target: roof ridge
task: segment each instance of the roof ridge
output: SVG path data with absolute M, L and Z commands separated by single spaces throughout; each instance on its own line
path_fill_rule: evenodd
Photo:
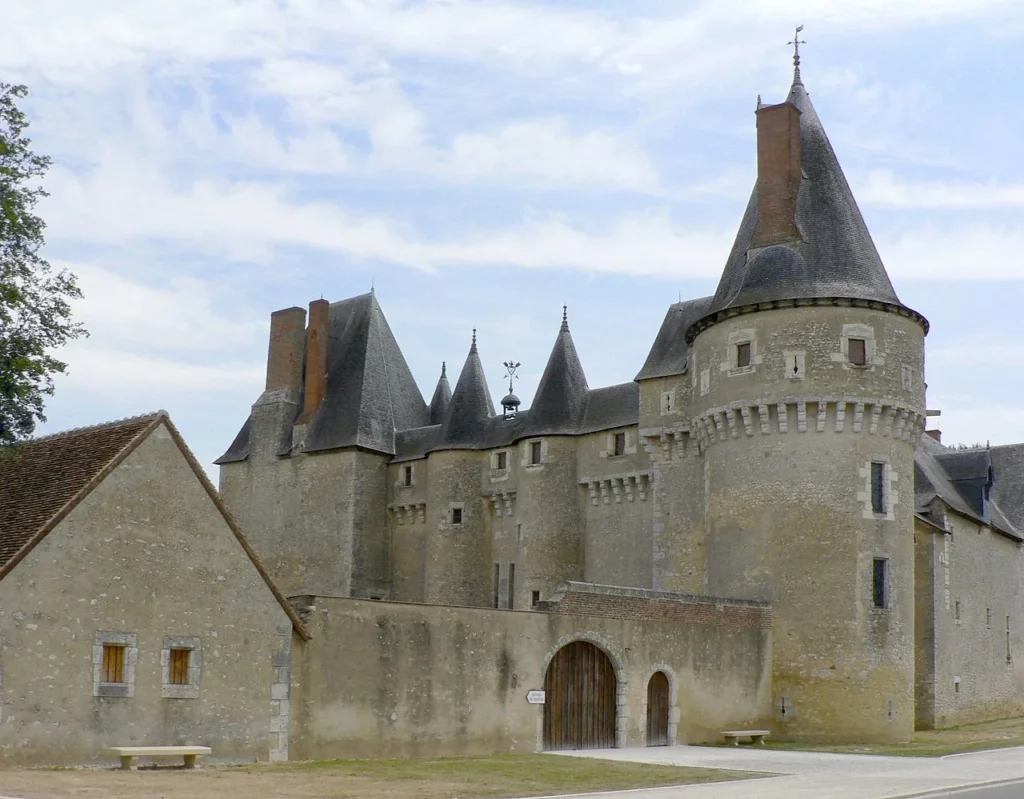
M 58 438 L 67 437 L 78 434 L 106 429 L 144 421 L 153 421 L 160 417 L 169 418 L 168 411 L 161 409 L 155 411 L 96 424 L 70 428 L 41 436 L 31 438 L 22 443 L 26 445 L 53 440 Z

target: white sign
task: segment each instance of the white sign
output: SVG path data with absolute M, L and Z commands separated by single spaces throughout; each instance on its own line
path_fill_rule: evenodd
M 530 690 L 526 697 L 529 704 L 544 704 L 546 699 L 544 690 Z

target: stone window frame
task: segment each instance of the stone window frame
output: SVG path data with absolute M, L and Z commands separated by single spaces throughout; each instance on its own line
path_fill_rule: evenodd
M 744 328 L 732 332 L 728 335 L 725 361 L 720 364 L 720 371 L 729 377 L 752 374 L 756 372 L 758 367 L 763 361 L 763 355 L 759 350 L 755 328 Z M 749 365 L 743 366 L 737 366 L 737 355 L 739 347 L 744 344 L 750 344 Z
M 700 384 L 700 393 L 702 397 L 710 393 L 710 369 L 708 368 L 701 371 Z
M 201 637 L 197 636 L 164 636 L 160 657 L 161 673 L 161 697 L 176 699 L 199 699 L 201 675 L 203 662 Z M 188 678 L 188 684 L 171 684 L 170 679 L 170 649 L 184 649 L 189 651 Z
M 95 633 L 92 651 L 93 679 L 93 696 L 108 698 L 133 698 L 135 693 L 138 652 L 137 634 L 133 632 L 111 631 L 103 630 Z M 124 646 L 125 650 L 124 657 L 124 673 L 125 681 L 121 683 L 102 682 L 103 658 L 104 645 Z
M 664 416 L 677 413 L 678 411 L 675 401 L 675 391 L 673 390 L 662 391 L 660 397 L 660 415 Z
M 785 377 L 790 380 L 804 380 L 806 373 L 806 350 L 783 350 L 783 358 Z
M 448 507 L 445 519 L 448 526 L 453 529 L 460 529 L 465 526 L 467 519 L 466 503 L 458 502 L 451 502 Z M 455 523 L 454 519 L 456 509 L 460 512 L 460 521 Z
M 631 455 L 635 455 L 637 451 L 637 445 L 636 436 L 631 434 L 630 428 L 621 428 L 612 431 L 608 431 L 605 436 L 605 449 L 598 454 L 602 458 L 623 458 Z M 622 455 L 615 455 L 615 436 L 621 433 L 624 437 L 624 445 Z
M 410 488 L 416 485 L 416 474 L 415 465 L 411 463 L 404 463 L 400 465 L 398 484 L 400 488 Z M 406 476 L 406 475 L 408 475 L 408 482 Z
M 899 479 L 899 475 L 892 468 L 891 461 L 888 456 L 879 455 L 868 460 L 859 470 L 859 475 L 862 480 L 863 489 L 857 492 L 857 499 L 862 505 L 862 518 L 870 520 L 882 520 L 891 521 L 895 520 L 895 508 L 899 503 L 900 495 L 895 486 Z M 885 508 L 885 513 L 875 513 L 872 504 L 872 496 L 871 475 L 873 463 L 883 463 L 883 500 Z
M 877 552 L 872 556 L 871 567 L 871 578 L 869 582 L 871 590 L 871 598 L 870 607 L 873 613 L 889 613 L 892 608 L 892 593 L 891 558 L 888 553 Z M 884 562 L 882 591 L 883 605 L 879 606 L 875 602 L 874 590 L 875 586 L 875 562 Z
M 510 461 L 508 449 L 500 449 L 492 452 L 490 460 L 490 467 L 493 472 L 503 473 L 509 471 L 509 463 Z M 505 467 L 500 467 L 499 460 L 503 453 L 505 456 Z
M 839 351 L 831 354 L 832 361 L 841 364 L 842 369 L 862 371 L 873 371 L 876 367 L 885 365 L 885 356 L 879 349 L 874 327 L 866 324 L 857 323 L 842 325 L 839 341 Z M 849 343 L 850 339 L 863 339 L 865 343 L 865 364 L 861 365 L 851 363 L 849 359 Z
M 523 446 L 521 460 L 521 466 L 528 470 L 533 470 L 542 469 L 548 458 L 548 451 L 547 440 L 544 438 L 532 438 L 523 442 Z M 533 444 L 540 443 L 540 462 L 535 463 L 531 460 Z

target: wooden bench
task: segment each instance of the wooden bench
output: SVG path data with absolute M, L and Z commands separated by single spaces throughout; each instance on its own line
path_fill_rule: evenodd
M 741 738 L 749 738 L 752 744 L 760 745 L 764 745 L 764 739 L 770 734 L 770 730 L 734 730 L 730 731 L 724 731 L 721 733 L 727 742 L 737 747 Z
M 197 756 L 211 754 L 211 748 L 204 746 L 117 746 L 107 748 L 121 757 L 121 770 L 131 770 L 133 757 L 147 757 L 184 756 L 184 768 L 189 769 L 194 768 Z

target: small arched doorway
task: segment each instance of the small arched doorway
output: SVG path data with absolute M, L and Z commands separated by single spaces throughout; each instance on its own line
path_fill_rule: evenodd
M 670 694 L 668 677 L 664 672 L 658 671 L 653 674 L 649 680 L 647 692 L 647 746 L 667 746 L 669 742 L 669 704 Z
M 559 650 L 549 664 L 545 677 L 545 692 L 543 742 L 544 750 L 565 750 L 615 747 L 617 683 L 613 665 L 607 655 L 596 645 L 585 641 L 573 641 Z

